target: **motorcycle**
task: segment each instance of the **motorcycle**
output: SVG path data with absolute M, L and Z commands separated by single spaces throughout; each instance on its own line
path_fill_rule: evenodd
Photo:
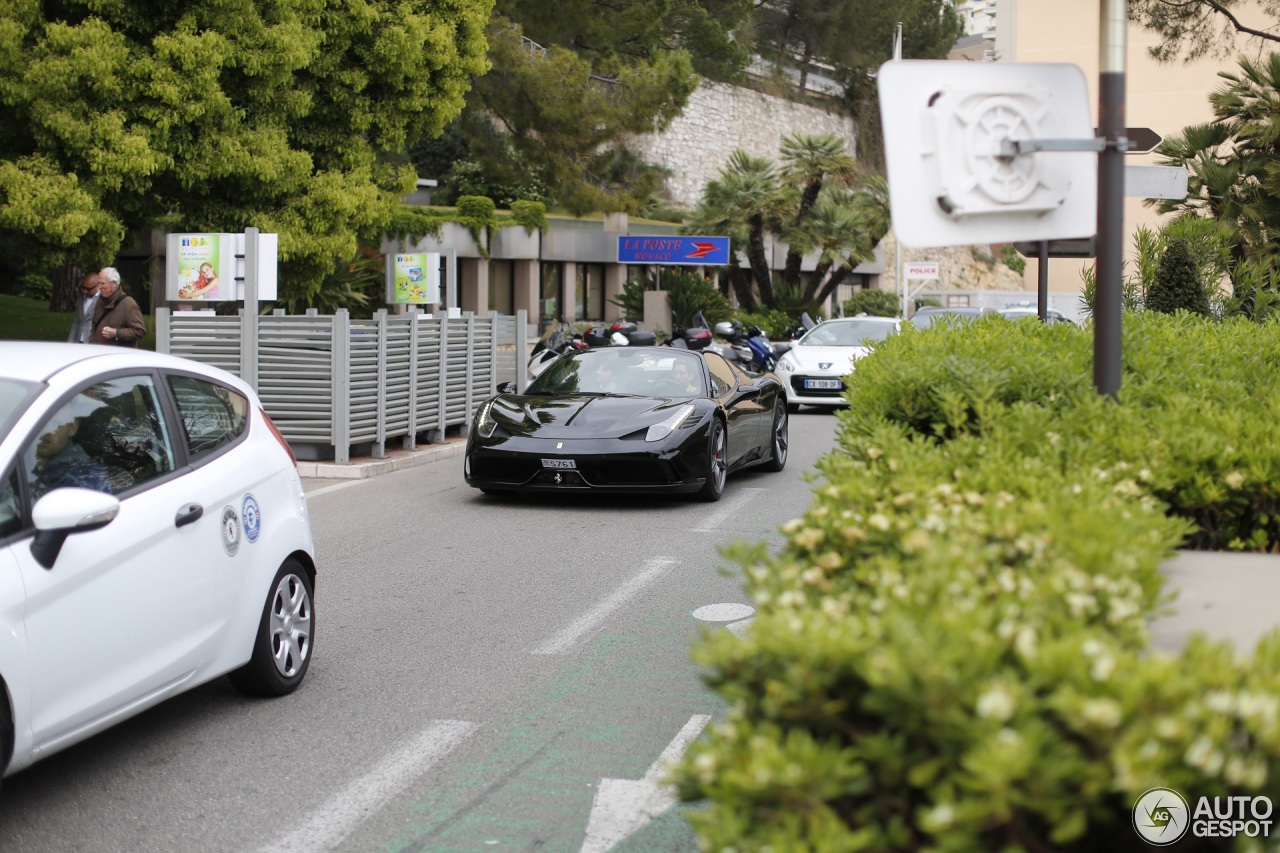
M 593 347 L 616 346 L 651 346 L 656 344 L 656 334 L 650 331 L 639 329 L 636 323 L 628 321 L 618 321 L 607 327 L 593 327 L 584 332 L 582 337 L 586 345 Z
M 766 334 L 758 326 L 743 327 L 740 322 L 733 320 L 716 324 L 714 332 L 718 336 L 724 338 L 729 342 L 729 348 L 724 352 L 725 358 L 734 357 L 745 370 L 754 373 L 771 372 L 776 366 L 779 355 L 770 343 Z
M 809 331 L 818 325 L 807 312 L 802 312 L 799 322 L 786 332 L 787 341 L 774 342 L 770 344 L 776 359 L 780 359 L 787 352 Z
M 582 335 L 570 332 L 568 327 L 562 323 L 555 323 L 533 347 L 528 366 L 529 376 L 536 377 L 553 361 L 565 352 L 588 348 Z
M 709 349 L 716 352 L 722 352 L 722 348 L 717 345 L 709 325 L 703 313 L 699 310 L 691 317 L 689 326 L 675 326 L 671 338 L 668 342 L 670 346 L 695 350 Z

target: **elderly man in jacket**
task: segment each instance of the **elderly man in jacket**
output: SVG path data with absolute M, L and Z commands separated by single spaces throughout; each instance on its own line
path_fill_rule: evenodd
M 99 273 L 100 286 L 98 303 L 94 314 L 93 329 L 90 342 L 112 345 L 135 347 L 146 332 L 140 309 L 136 301 L 122 291 L 120 273 L 113 267 L 105 267 Z

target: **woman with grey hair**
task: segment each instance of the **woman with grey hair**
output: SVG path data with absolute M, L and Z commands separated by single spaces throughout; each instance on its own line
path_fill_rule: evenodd
M 140 309 L 136 301 L 121 290 L 121 276 L 115 267 L 104 267 L 99 274 L 100 287 L 98 304 L 95 310 L 93 331 L 90 337 L 91 342 L 112 345 L 135 347 L 146 332 Z

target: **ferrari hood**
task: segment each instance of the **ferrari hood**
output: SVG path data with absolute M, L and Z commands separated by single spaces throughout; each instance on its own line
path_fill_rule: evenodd
M 675 408 L 687 404 L 687 400 L 674 401 L 662 398 L 617 396 L 571 395 L 553 397 L 504 395 L 493 398 L 490 415 L 500 427 L 512 435 L 556 439 L 617 438 L 660 422 L 671 415 Z

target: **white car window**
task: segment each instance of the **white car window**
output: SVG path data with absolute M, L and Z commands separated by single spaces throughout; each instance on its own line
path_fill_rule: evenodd
M 799 343 L 808 346 L 861 346 L 868 342 L 882 341 L 896 329 L 892 323 L 852 321 L 848 322 L 832 321 L 818 326 L 805 335 Z
M 35 439 L 24 451 L 23 458 L 34 501 L 55 488 L 80 487 L 118 495 L 174 469 L 175 463 L 156 389 L 150 377 L 140 376 L 107 380 L 76 394 L 49 418 Z
M 4 482 L 0 484 L 0 540 L 19 532 L 22 528 L 22 518 L 18 495 L 17 471 L 15 469 Z
M 26 409 L 31 399 L 35 397 L 40 387 L 34 384 L 10 379 L 0 379 L 0 435 L 6 434 L 14 422 Z
M 194 461 L 234 441 L 246 431 L 249 403 L 244 396 L 224 386 L 190 376 L 173 375 L 167 379 L 174 394 L 183 423 L 189 457 Z

